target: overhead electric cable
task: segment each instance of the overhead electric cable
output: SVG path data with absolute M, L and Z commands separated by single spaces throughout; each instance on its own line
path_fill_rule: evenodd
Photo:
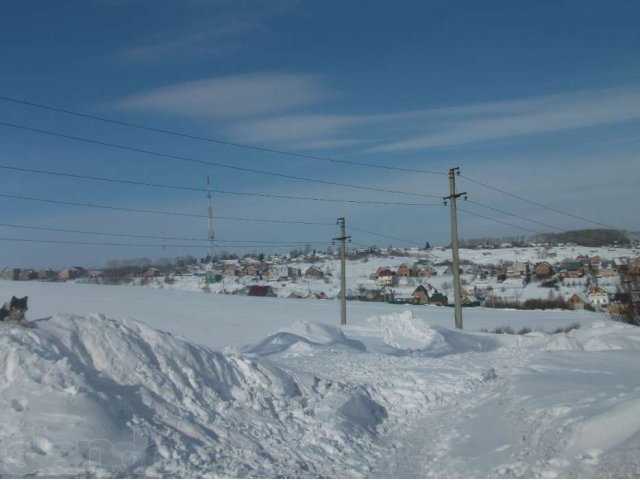
M 495 191 L 503 194 L 537 206 L 572 218 L 607 228 L 617 230 L 625 230 L 620 228 L 609 225 L 564 211 L 526 198 L 480 181 L 471 178 L 464 175 L 459 175 L 469 181 Z
M 75 174 L 45 170 L 25 168 L 4 165 L 0 165 L 0 169 L 22 172 L 71 178 L 82 180 L 98 181 L 138 186 L 162 188 L 189 191 L 207 192 L 207 188 L 172 185 L 121 179 Z M 285 195 L 272 194 L 252 192 L 243 192 L 215 189 L 209 190 L 214 193 L 244 196 L 253 196 L 282 199 L 327 202 L 380 205 L 401 206 L 441 206 L 441 203 L 420 203 L 398 202 L 372 201 L 345 199 L 338 199 Z
M 381 165 L 355 161 L 334 159 L 327 157 L 299 153 L 264 147 L 245 144 L 207 137 L 183 133 L 175 131 L 157 128 L 129 122 L 122 121 L 100 116 L 83 113 L 61 108 L 23 100 L 5 96 L 0 96 L 0 100 L 6 101 L 65 114 L 128 127 L 164 134 L 228 146 L 263 152 L 321 161 L 351 165 L 363 167 L 436 175 L 444 175 L 446 172 L 399 167 L 388 165 Z
M 199 238 L 159 235 L 147 235 L 98 231 L 94 231 L 49 227 L 30 225 L 22 225 L 18 224 L 0 223 L 0 227 L 35 230 L 63 233 L 86 234 L 91 235 L 132 238 L 147 239 L 175 240 L 182 241 L 197 241 L 207 242 L 207 238 Z M 331 242 L 303 241 L 276 241 L 236 239 L 230 240 L 218 239 L 215 243 L 231 243 L 229 244 L 240 243 L 271 244 L 300 245 L 315 244 L 331 244 Z
M 532 233 L 537 234 L 544 233 L 529 228 L 520 226 L 515 224 L 490 217 L 471 211 L 458 207 L 458 211 L 462 211 L 463 212 L 477 217 L 482 218 L 498 223 L 508 226 L 528 231 Z
M 24 242 L 35 243 L 60 244 L 78 245 L 97 246 L 117 246 L 140 247 L 181 248 L 206 248 L 207 246 L 203 244 L 199 245 L 164 244 L 141 244 L 131 243 L 109 242 L 95 242 L 81 241 L 61 240 L 39 239 L 32 239 L 8 237 L 0 237 L 0 241 Z M 263 249 L 268 248 L 282 248 L 286 245 L 264 245 L 259 247 Z M 257 245 L 235 245 L 236 248 L 257 248 Z M 296 244 L 289 246 L 298 246 Z
M 370 231 L 363 229 L 350 226 L 349 229 L 355 231 L 368 234 L 371 235 L 380 237 L 394 240 L 417 245 L 423 245 L 423 243 L 417 242 L 410 240 L 404 239 L 375 232 Z
M 470 200 L 467 200 L 469 203 L 500 213 L 533 223 L 553 229 L 561 231 L 567 230 L 566 229 L 535 220 L 516 214 L 497 208 L 474 201 Z
M 522 216 L 473 201 L 468 200 L 468 202 L 488 209 L 533 223 L 557 230 L 564 233 L 566 230 L 562 228 L 527 218 L 527 217 Z M 460 210 L 473 215 L 488 219 L 493 221 L 525 230 L 532 232 L 536 234 L 544 235 L 547 233 L 530 229 L 496 219 L 491 217 L 487 217 L 480 214 L 459 208 Z M 596 244 L 602 242 L 602 239 L 593 236 L 579 231 L 574 231 L 573 235 L 595 242 Z
M 24 130 L 56 137 L 128 151 L 165 158 L 193 163 L 206 165 L 251 173 L 309 182 L 364 190 L 420 197 L 433 198 L 442 198 L 436 195 L 423 194 L 371 187 L 350 184 L 306 177 L 297 176 L 226 164 L 159 152 L 123 145 L 75 136 L 16 124 L 7 122 L 0 122 L 0 125 L 7 127 Z
M 127 211 L 139 213 L 157 214 L 175 216 L 179 216 L 201 218 L 208 218 L 207 215 L 185 213 L 181 212 L 177 212 L 121 207 L 74 202 L 14 195 L 0 193 L 0 197 L 48 203 L 77 206 L 91 208 L 104 209 L 120 211 Z M 311 225 L 334 226 L 334 223 L 330 223 L 302 221 L 267 219 L 250 218 L 219 216 L 215 216 L 215 219 L 253 222 L 273 223 L 286 224 L 298 224 Z

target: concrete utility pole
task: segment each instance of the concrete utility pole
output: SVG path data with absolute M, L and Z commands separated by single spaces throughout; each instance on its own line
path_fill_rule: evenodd
M 346 226 L 344 217 L 339 217 L 337 223 L 341 229 L 341 236 L 333 239 L 340 241 L 341 274 L 340 312 L 340 321 L 341 325 L 346 325 L 347 321 L 346 312 L 346 247 L 345 242 L 352 237 L 346 235 Z
M 210 180 L 208 175 L 207 177 L 207 188 L 208 210 L 208 256 L 211 262 L 213 262 L 213 243 L 214 239 L 213 220 L 212 208 L 211 199 L 211 193 Z
M 455 317 L 455 328 L 463 329 L 461 298 L 461 286 L 459 262 L 458 242 L 457 221 L 457 215 L 456 204 L 457 198 L 464 196 L 466 200 L 466 192 L 456 193 L 455 186 L 455 177 L 461 173 L 459 167 L 449 169 L 449 175 L 450 195 L 444 198 L 445 206 L 450 201 L 451 223 L 451 237 L 454 285 Z

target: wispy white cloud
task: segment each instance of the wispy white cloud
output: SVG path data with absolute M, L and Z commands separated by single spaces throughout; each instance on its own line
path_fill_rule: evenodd
M 612 124 L 640 119 L 640 88 L 636 85 L 491 102 L 402 111 L 361 114 L 353 113 L 307 113 L 309 108 L 336 97 L 322 76 L 305 74 L 258 73 L 214 78 L 168 86 L 129 97 L 117 103 L 120 108 L 141 109 L 185 116 L 198 116 L 227 121 L 218 126 L 230 140 L 258 145 L 300 150 L 335 149 L 357 146 L 369 153 L 415 151 L 444 147 L 455 147 L 510 138 L 546 134 Z
M 338 135 L 343 131 L 367 121 L 368 118 L 349 115 L 282 115 L 241 122 L 234 124 L 227 129 L 227 133 L 235 139 L 246 142 L 257 143 L 274 143 L 279 144 L 294 141 L 317 141 Z
M 268 38 L 270 34 L 268 24 L 271 19 L 289 10 L 296 2 L 292 0 L 274 2 L 266 0 L 236 1 L 220 0 L 207 1 L 199 0 L 183 1 L 183 11 L 188 19 L 186 22 L 178 22 L 173 18 L 165 19 L 157 24 L 157 32 L 142 38 L 127 48 L 118 55 L 121 60 L 148 63 L 171 63 L 199 57 L 235 53 L 258 38 Z
M 217 77 L 172 85 L 134 95 L 118 102 L 115 106 L 125 109 L 139 109 L 185 116 L 199 116 L 213 118 L 232 118 L 265 115 L 311 105 L 329 98 L 332 94 L 321 77 L 312 75 L 269 73 L 260 73 Z
M 368 152 L 395 152 L 425 150 L 434 148 L 466 145 L 514 137 L 537 135 L 598 126 L 640 119 L 640 87 L 632 86 L 558 94 L 503 101 L 452 106 L 428 109 L 366 114 L 290 114 L 252 119 L 236 123 L 225 129 L 228 135 L 238 141 L 305 149 L 337 148 L 358 145 L 378 145 L 368 148 Z
M 286 114 L 257 118 L 235 123 L 224 129 L 228 136 L 236 141 L 257 144 L 285 146 L 292 149 L 322 149 L 346 147 L 365 144 L 374 144 L 375 132 L 381 129 L 388 133 L 393 132 L 401 125 L 406 130 L 406 121 L 416 117 L 423 116 L 425 112 L 396 112 L 398 113 L 361 115 L 351 114 Z
M 392 152 L 418 150 L 440 147 L 461 145 L 520 136 L 549 133 L 572 129 L 577 129 L 640 119 L 640 88 L 636 85 L 631 87 L 584 91 L 576 93 L 550 95 L 519 100 L 449 107 L 423 112 L 423 133 L 409 138 L 380 145 L 371 150 L 381 152 Z

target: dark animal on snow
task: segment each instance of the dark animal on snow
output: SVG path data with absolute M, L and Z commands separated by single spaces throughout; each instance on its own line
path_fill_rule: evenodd
M 19 298 L 12 296 L 11 300 L 5 303 L 3 307 L 0 310 L 0 321 L 11 321 L 16 322 L 24 326 L 29 325 L 24 313 L 28 310 L 27 303 L 28 297 Z

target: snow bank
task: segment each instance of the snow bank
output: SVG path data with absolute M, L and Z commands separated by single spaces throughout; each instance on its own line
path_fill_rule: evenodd
M 431 326 L 423 319 L 414 317 L 412 312 L 408 310 L 400 313 L 370 317 L 367 321 L 372 325 L 381 329 L 384 343 L 394 348 L 411 352 L 418 352 L 425 355 L 437 356 L 475 351 L 491 351 L 508 343 L 508 339 L 501 339 L 487 335 L 468 333 L 437 326 Z
M 314 376 L 297 377 L 267 362 L 236 354 L 223 354 L 150 328 L 140 322 L 112 320 L 96 314 L 87 316 L 61 315 L 33 322 L 33 329 L 0 323 L 0 382 L 2 419 L 0 423 L 0 473 L 11 476 L 203 476 L 325 476 L 354 475 L 341 461 L 327 466 L 326 455 L 357 457 L 386 413 L 363 388 L 328 382 Z M 358 443 L 348 440 L 354 436 L 362 437 Z
M 325 348 L 337 350 L 360 351 L 365 351 L 366 347 L 362 342 L 347 338 L 341 328 L 321 324 L 306 322 L 296 322 L 290 327 L 267 337 L 262 341 L 244 348 L 244 353 L 266 356 L 282 353 L 289 355 L 303 355 L 313 353 L 316 348 Z
M 567 334 L 558 334 L 550 336 L 546 344 L 546 350 L 554 351 L 563 350 L 600 351 L 617 350 L 636 351 L 640 351 L 640 329 L 630 325 L 608 321 L 594 322 L 586 327 L 573 330 Z

